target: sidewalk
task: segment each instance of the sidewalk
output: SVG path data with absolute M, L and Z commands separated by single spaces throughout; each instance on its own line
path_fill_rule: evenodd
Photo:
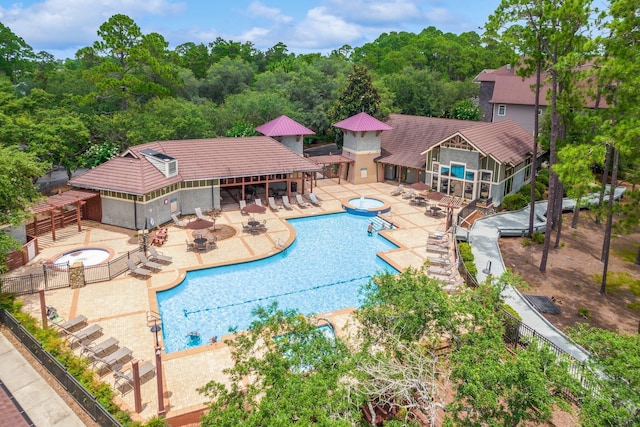
M 42 427 L 56 426 L 65 427 L 81 427 L 85 425 L 62 399 L 35 370 L 23 356 L 17 351 L 9 340 L 0 332 L 0 378 L 15 400 L 28 416 L 35 426 Z M 3 410 L 0 414 L 0 425 L 13 425 L 14 418 L 4 419 L 11 414 Z M 26 421 L 23 425 L 29 425 Z

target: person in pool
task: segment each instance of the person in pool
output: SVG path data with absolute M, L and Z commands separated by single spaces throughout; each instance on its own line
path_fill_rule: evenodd
M 371 222 L 368 227 L 367 232 L 369 236 L 372 236 L 374 230 L 374 226 L 373 222 Z

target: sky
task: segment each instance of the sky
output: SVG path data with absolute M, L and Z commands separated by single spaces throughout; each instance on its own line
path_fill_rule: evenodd
M 132 18 L 145 34 L 157 32 L 168 41 L 170 50 L 185 42 L 203 43 L 207 45 L 218 37 L 228 41 L 244 42 L 251 41 L 256 48 L 264 51 L 282 41 L 295 54 L 318 53 L 326 54 L 345 45 L 357 47 L 373 41 L 383 33 L 406 31 L 416 33 L 431 25 L 443 31 L 457 34 L 468 31 L 482 32 L 481 28 L 501 0 L 248 0 L 26 0 L 20 1 L 0 0 L 0 22 L 21 38 L 37 52 L 46 51 L 59 59 L 73 58 L 78 50 L 91 45 L 98 39 L 97 32 L 100 26 L 115 14 L 123 14 Z

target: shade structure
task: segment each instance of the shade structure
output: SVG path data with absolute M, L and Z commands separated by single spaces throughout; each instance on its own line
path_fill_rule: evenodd
M 445 197 L 446 196 L 444 193 L 438 192 L 428 192 L 426 196 L 427 199 L 433 201 L 439 201 Z
M 247 213 L 253 213 L 251 214 L 259 213 L 263 213 L 266 211 L 266 207 L 255 204 L 249 204 L 242 210 Z
M 425 183 L 421 182 L 418 182 L 411 184 L 411 188 L 412 188 L 420 192 L 427 191 L 431 189 L 431 186 Z
M 186 228 L 194 230 L 199 230 L 208 228 L 212 226 L 213 226 L 213 222 L 205 220 L 199 219 L 195 219 L 197 220 L 192 221 L 187 224 Z

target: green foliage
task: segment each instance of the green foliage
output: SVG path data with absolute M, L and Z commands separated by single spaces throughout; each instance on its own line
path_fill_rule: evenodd
M 338 339 L 329 339 L 306 318 L 294 310 L 280 311 L 275 304 L 267 307 L 257 307 L 253 313 L 256 318 L 246 333 L 238 335 L 228 342 L 235 365 L 225 371 L 231 381 L 229 386 L 213 381 L 198 390 L 209 398 L 209 411 L 202 418 L 202 426 L 241 425 L 288 425 L 296 422 L 302 425 L 352 425 L 359 417 L 358 408 L 349 404 L 346 386 L 339 381 L 353 367 L 347 347 Z
M 468 273 L 476 280 L 477 274 L 477 267 L 475 263 L 475 259 L 469 243 L 465 242 L 461 242 L 458 246 L 459 246 L 460 256 Z
M 504 197 L 501 203 L 501 207 L 508 211 L 512 211 L 521 209 L 527 206 L 529 202 L 526 197 L 519 193 L 509 194 Z
M 120 154 L 120 145 L 113 142 L 104 142 L 106 143 L 91 145 L 89 148 L 81 157 L 81 165 L 86 168 L 92 168 L 101 164 Z
M 329 116 L 334 123 L 345 119 L 359 113 L 364 112 L 374 117 L 381 118 L 380 111 L 380 107 L 381 97 L 377 90 L 374 86 L 370 75 L 366 67 L 354 65 L 352 71 L 347 78 L 347 84 L 342 90 L 341 94 L 329 111 Z
M 545 234 L 541 232 L 536 231 L 532 233 L 531 240 L 534 241 L 539 244 L 543 244 L 545 239 Z
M 480 108 L 477 104 L 472 101 L 467 99 L 463 99 L 456 102 L 453 106 L 450 113 L 450 118 L 455 119 L 477 121 L 481 120 L 482 113 Z
M 584 307 L 579 307 L 578 310 L 578 315 L 587 319 L 591 317 L 591 311 L 588 309 Z
M 640 280 L 627 272 L 621 272 L 609 271 L 607 274 L 607 291 L 612 292 L 619 292 L 623 290 L 629 290 L 633 295 L 640 296 Z M 596 283 L 602 283 L 602 274 L 592 274 L 591 279 Z
M 535 190 L 536 200 L 542 200 L 543 196 L 547 189 L 547 187 L 543 182 L 536 181 Z M 517 193 L 522 195 L 526 198 L 529 203 L 530 199 L 531 189 L 531 184 L 527 183 L 522 186 Z
M 541 183 L 545 185 L 545 187 L 548 187 L 549 183 L 549 168 L 544 168 L 540 170 L 539 170 L 536 175 L 536 183 L 540 182 Z

